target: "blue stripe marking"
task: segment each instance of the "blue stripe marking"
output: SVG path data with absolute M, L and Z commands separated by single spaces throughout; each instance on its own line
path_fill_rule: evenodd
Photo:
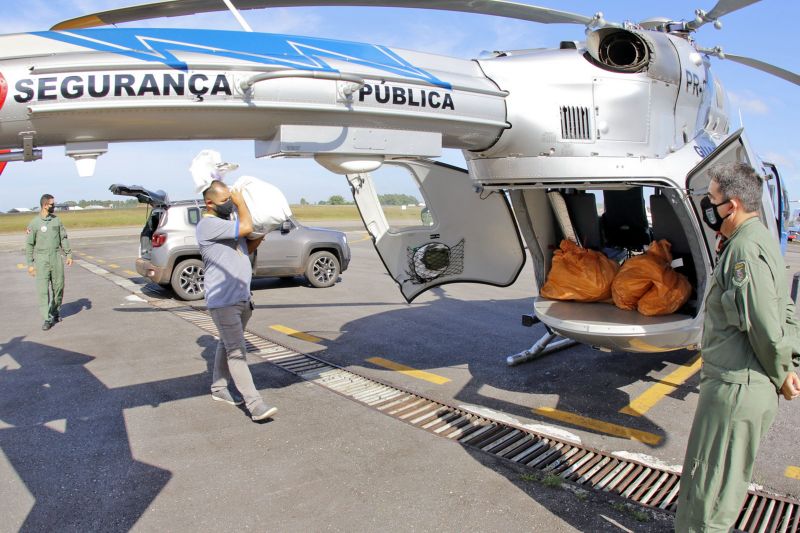
M 449 90 L 452 85 L 439 79 L 430 73 L 413 65 L 385 46 L 344 41 L 275 34 L 212 30 L 174 29 L 134 29 L 104 28 L 58 32 L 48 31 L 30 33 L 37 36 L 60 41 L 98 51 L 120 54 L 144 61 L 156 61 L 179 70 L 188 70 L 189 66 L 175 57 L 174 52 L 187 51 L 301 70 L 311 70 L 339 72 L 326 62 L 325 58 L 361 65 L 403 76 L 422 80 Z

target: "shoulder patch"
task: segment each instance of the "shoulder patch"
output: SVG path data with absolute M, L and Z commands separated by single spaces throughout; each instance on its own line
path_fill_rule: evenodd
M 739 261 L 734 264 L 733 273 L 733 282 L 737 285 L 742 286 L 748 279 L 748 275 L 746 263 L 745 261 Z

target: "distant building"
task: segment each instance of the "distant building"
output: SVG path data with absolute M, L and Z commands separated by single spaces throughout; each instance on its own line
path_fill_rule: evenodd
M 85 210 L 98 209 L 108 209 L 108 207 L 100 205 L 94 204 L 90 205 L 88 205 L 84 207 Z
M 19 208 L 14 208 L 10 209 L 7 213 L 11 214 L 20 213 L 29 213 L 33 212 L 33 210 L 28 208 L 18 207 Z

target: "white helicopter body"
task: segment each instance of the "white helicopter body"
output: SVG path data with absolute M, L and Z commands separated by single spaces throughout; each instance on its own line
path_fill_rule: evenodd
M 408 300 L 433 287 L 457 281 L 483 282 L 503 286 L 514 283 L 530 250 L 538 287 L 544 284 L 557 243 L 568 234 L 587 247 L 633 253 L 657 237 L 671 240 L 679 268 L 690 280 L 694 290 L 688 305 L 671 316 L 647 317 L 603 303 L 586 304 L 535 299 L 535 316 L 549 328 L 546 336 L 531 349 L 507 360 L 513 365 L 575 340 L 609 350 L 656 352 L 698 346 L 702 325 L 702 301 L 715 259 L 715 236 L 701 223 L 699 201 L 708 184 L 707 167 L 720 161 L 747 161 L 767 177 L 761 218 L 779 240 L 788 203 L 775 167 L 758 160 L 741 131 L 732 133 L 724 89 L 711 72 L 707 51 L 699 50 L 684 31 L 653 30 L 643 26 L 606 24 L 595 17 L 585 42 L 565 41 L 557 49 L 498 52 L 487 58 L 465 60 L 374 45 L 294 36 L 207 30 L 147 29 L 72 29 L 21 34 L 0 37 L 0 161 L 35 160 L 43 146 L 63 145 L 76 160 L 97 158 L 114 142 L 195 139 L 254 139 L 256 156 L 313 157 L 327 169 L 347 176 L 363 219 L 386 266 Z M 434 220 L 400 231 L 390 227 L 379 205 L 372 172 L 383 164 L 404 167 L 416 181 Z M 469 172 L 432 162 L 444 148 L 463 149 Z M 797 83 L 797 75 L 769 66 L 763 69 Z M 519 5 L 481 0 L 473 5 Z M 240 0 L 257 8 L 268 2 Z

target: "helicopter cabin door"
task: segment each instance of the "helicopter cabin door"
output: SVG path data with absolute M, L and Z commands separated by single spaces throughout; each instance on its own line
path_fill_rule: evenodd
M 508 199 L 504 193 L 476 193 L 467 171 L 451 166 L 426 160 L 393 160 L 384 164 L 377 174 L 363 173 L 347 175 L 361 217 L 388 272 L 398 284 L 408 303 L 428 289 L 454 282 L 472 282 L 506 287 L 516 280 L 525 262 L 525 252 Z M 406 182 L 409 177 L 421 195 L 424 205 L 382 206 L 399 194 L 379 195 L 377 191 L 398 192 L 380 182 L 385 173 L 389 179 L 399 173 Z
M 694 168 L 687 175 L 687 185 L 700 225 L 703 230 L 708 251 L 710 257 L 715 257 L 717 237 L 716 233 L 703 223 L 700 202 L 707 192 L 711 179 L 708 171 L 713 165 L 739 162 L 748 164 L 757 170 L 761 170 L 757 157 L 753 153 L 741 129 L 732 134 Z M 774 235 L 776 239 L 780 238 L 775 216 L 773 212 L 772 199 L 768 187 L 765 183 L 762 193 L 762 201 L 759 213 L 760 219 Z

